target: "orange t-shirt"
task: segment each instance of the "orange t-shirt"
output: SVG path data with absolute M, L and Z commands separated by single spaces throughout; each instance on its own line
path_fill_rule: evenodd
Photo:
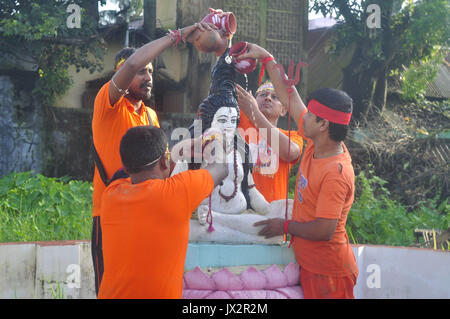
M 104 272 L 99 292 L 98 298 L 129 299 L 168 299 L 181 298 L 182 294 L 184 264 L 188 245 L 189 233 L 189 221 L 192 213 L 196 208 L 212 191 L 214 187 L 213 179 L 207 170 L 186 171 L 165 179 L 153 179 L 133 185 L 129 179 L 118 179 L 109 185 L 102 198 L 101 221 L 104 264 Z
M 344 153 L 328 158 L 314 159 L 314 144 L 310 139 L 306 139 L 307 146 L 300 165 L 297 179 L 292 217 L 294 221 L 309 222 L 318 218 L 338 219 L 336 230 L 330 241 L 311 241 L 298 237 L 294 237 L 293 248 L 297 262 L 309 272 L 339 277 L 355 274 L 358 270 L 356 262 L 345 228 L 348 213 L 354 200 L 354 172 L 349 152 L 343 142 Z M 303 137 L 303 115 L 307 113 L 306 109 L 299 118 L 299 132 Z
M 289 174 L 292 165 L 296 163 L 298 159 L 290 163 L 283 160 L 277 155 L 267 143 L 265 139 L 261 137 L 259 133 L 255 134 L 250 134 L 249 128 L 256 128 L 243 113 L 241 111 L 240 118 L 239 128 L 243 130 L 245 140 L 249 145 L 254 165 L 252 174 L 256 187 L 269 203 L 275 200 L 285 199 L 287 195 L 287 186 Z M 291 141 L 297 144 L 302 151 L 303 139 L 296 131 L 290 131 L 290 135 Z M 281 129 L 278 130 L 289 137 L 289 131 Z M 244 134 L 246 130 L 248 134 Z
M 121 138 L 129 128 L 142 125 L 149 125 L 149 119 L 142 103 L 140 114 L 135 113 L 133 105 L 123 96 L 112 106 L 109 101 L 109 86 L 111 82 L 108 82 L 101 88 L 96 97 L 94 105 L 94 110 L 92 123 L 93 141 L 109 180 L 116 171 L 123 167 L 121 160 L 119 151 Z M 102 194 L 106 187 L 101 178 L 96 166 L 95 169 L 93 183 L 93 216 L 99 216 Z M 153 126 L 160 127 L 156 113 L 150 108 L 148 108 Z

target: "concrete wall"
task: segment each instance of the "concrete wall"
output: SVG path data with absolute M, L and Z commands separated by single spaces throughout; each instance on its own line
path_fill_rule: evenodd
M 399 247 L 379 246 L 354 246 L 354 252 L 358 262 L 359 272 L 358 282 L 355 291 L 355 297 L 360 298 L 376 299 L 385 298 L 399 298 L 403 299 L 426 298 L 442 298 L 446 299 L 450 298 L 450 252 L 446 251 L 435 251 L 431 249 Z
M 39 299 L 66 298 L 70 299 L 95 298 L 94 278 L 90 246 L 90 242 L 84 241 L 68 241 L 62 242 L 15 243 L 0 244 L 0 298 L 5 299 L 27 298 Z
M 0 299 L 28 298 L 65 298 L 82 299 L 95 298 L 94 279 L 89 241 L 67 241 L 62 242 L 13 243 L 0 244 Z M 355 291 L 355 298 L 383 299 L 388 298 L 408 299 L 421 298 L 450 298 L 450 276 L 449 272 L 450 252 L 414 248 L 379 246 L 353 246 L 359 269 L 359 276 Z M 292 250 L 284 246 L 189 244 L 185 266 L 185 271 L 191 270 L 197 266 L 208 272 L 225 266 L 237 273 L 251 265 L 263 269 L 273 264 L 284 265 L 295 261 Z

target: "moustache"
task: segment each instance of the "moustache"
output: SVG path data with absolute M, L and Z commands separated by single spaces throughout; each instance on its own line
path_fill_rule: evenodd
M 147 82 L 143 82 L 140 86 L 140 88 L 144 88 L 148 86 L 152 87 L 152 83 L 149 81 L 145 81 Z

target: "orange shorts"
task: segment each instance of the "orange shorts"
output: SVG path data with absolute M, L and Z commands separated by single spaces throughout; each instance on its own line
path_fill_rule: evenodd
M 341 277 L 336 277 L 313 273 L 301 268 L 300 273 L 300 281 L 303 291 L 305 299 L 354 299 L 353 291 L 357 278 L 357 274 Z

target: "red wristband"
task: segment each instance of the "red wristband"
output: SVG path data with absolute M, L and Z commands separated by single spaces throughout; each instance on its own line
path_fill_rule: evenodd
M 264 72 L 266 67 L 266 64 L 271 61 L 274 61 L 274 57 L 272 56 L 270 56 L 259 60 L 262 64 L 259 79 L 259 86 L 261 85 L 261 81 L 263 76 L 264 76 Z
M 173 30 L 173 31 L 169 29 L 169 33 L 168 34 L 172 41 L 175 41 L 174 46 L 177 46 L 180 41 L 182 38 L 180 31 L 176 29 L 177 30 Z
M 293 221 L 291 220 L 285 220 L 283 229 L 284 233 L 285 234 L 289 234 L 288 227 L 289 223 Z
M 270 57 L 263 58 L 258 61 L 264 65 L 268 63 L 269 62 L 274 60 L 274 57 L 272 56 L 268 56 Z

